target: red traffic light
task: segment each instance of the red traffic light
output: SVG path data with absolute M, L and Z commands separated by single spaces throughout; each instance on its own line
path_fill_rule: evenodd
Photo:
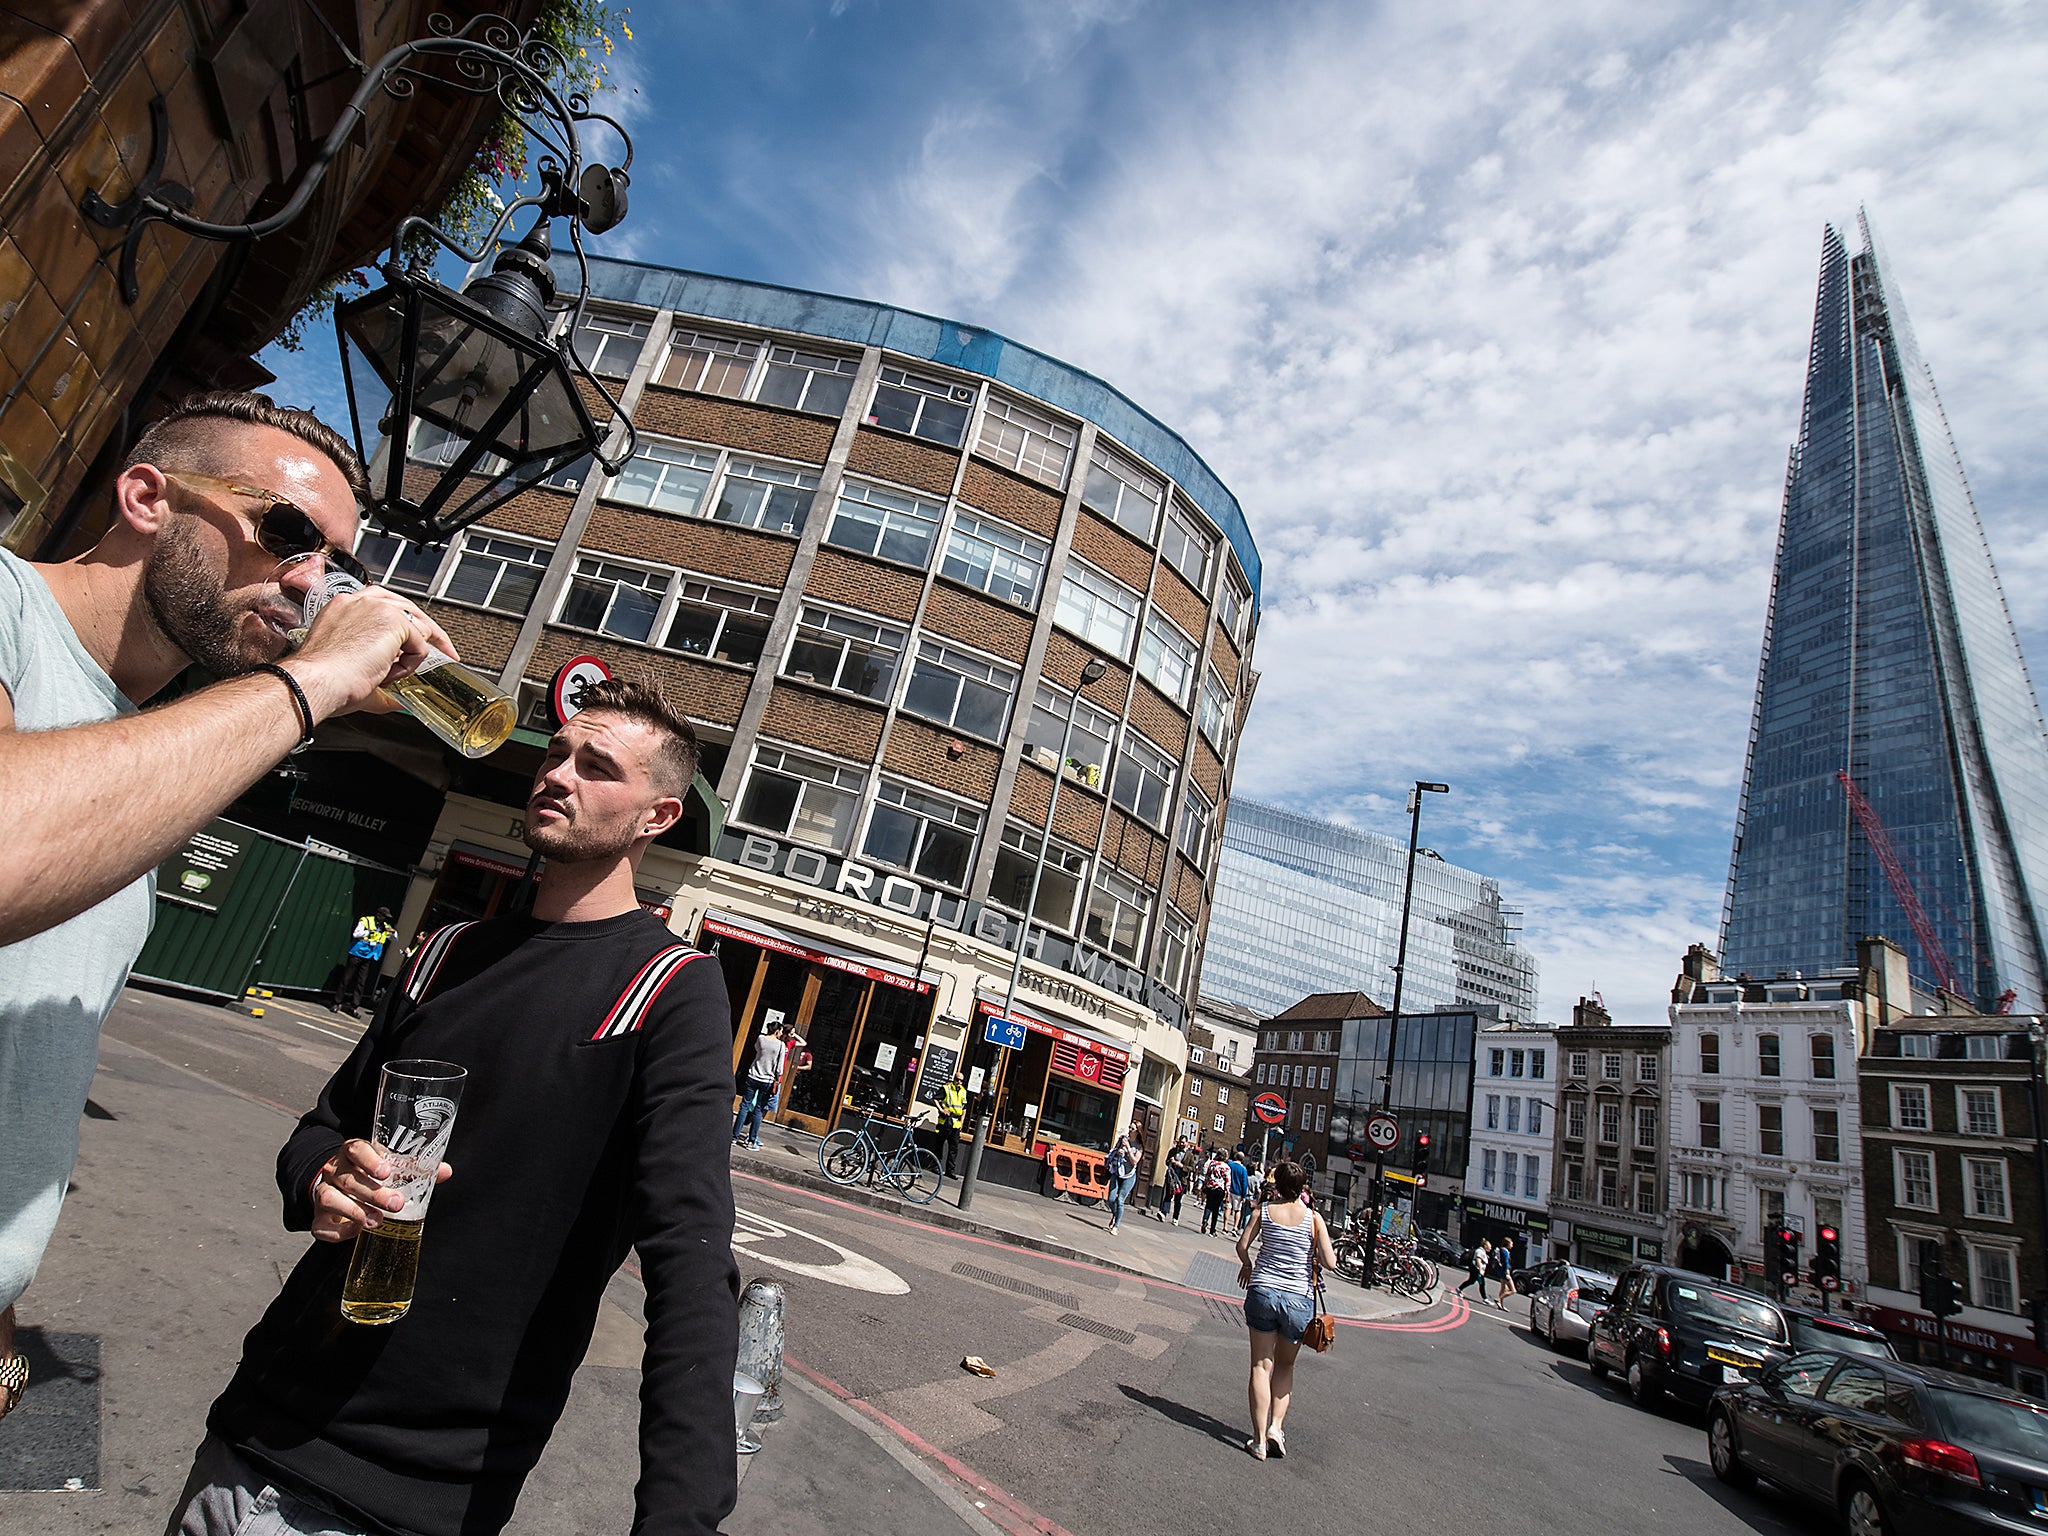
M 1838 1233 L 1836 1229 L 1830 1226 L 1823 1226 L 1818 1229 L 1817 1237 L 1819 1242 L 1823 1244 L 1830 1244 L 1838 1241 Z
M 1416 1142 L 1419 1147 L 1428 1147 L 1432 1141 L 1429 1133 L 1424 1132 L 1417 1135 Z
M 1796 1246 L 1800 1240 L 1800 1234 L 1789 1228 L 1781 1228 L 1778 1235 L 1781 1243 L 1787 1246 Z

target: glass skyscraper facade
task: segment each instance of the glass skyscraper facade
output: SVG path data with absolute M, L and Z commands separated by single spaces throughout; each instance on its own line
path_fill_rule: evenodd
M 1932 988 L 1942 976 L 1856 816 L 1838 774 L 1846 772 L 1868 802 L 1959 988 L 1987 1010 L 2010 988 L 2021 1012 L 2041 1009 L 2048 974 L 2038 916 L 2048 872 L 2048 736 L 1930 371 L 1920 356 L 1897 291 L 1865 220 L 1854 255 L 1832 227 L 1825 234 L 1801 428 L 1791 459 L 1721 937 L 1723 971 L 1762 978 L 1855 965 L 1859 938 L 1882 934 L 1905 948 L 1915 981 Z
M 1350 828 L 1238 796 L 1231 801 L 1199 988 L 1202 994 L 1272 1018 L 1311 993 L 1360 990 L 1385 1005 L 1390 1005 L 1407 853 L 1406 842 Z M 1496 1005 L 1504 1018 L 1527 1020 L 1537 1008 L 1538 966 L 1520 940 L 1521 911 L 1504 904 L 1497 883 L 1425 852 L 1417 858 L 1403 1013 L 1463 1005 Z
M 1479 1014 L 1449 1009 L 1417 1014 L 1407 1011 L 1406 988 L 1393 1062 L 1390 1107 L 1400 1121 L 1402 1141 L 1387 1154 L 1388 1198 L 1413 1198 L 1415 1220 L 1426 1226 L 1444 1227 L 1449 1205 L 1448 1185 L 1462 1182 L 1469 1154 L 1476 1036 L 1483 1024 Z M 1362 1144 L 1365 1121 L 1379 1106 L 1382 1076 L 1387 1073 L 1390 1018 L 1363 1018 L 1343 1021 L 1327 1142 L 1332 1161 L 1353 1154 L 1350 1179 L 1370 1182 L 1372 1159 Z M 1417 1134 L 1429 1134 L 1433 1188 L 1418 1192 L 1405 1176 L 1414 1166 Z M 1355 1198 L 1349 1182 L 1333 1191 L 1341 1197 Z

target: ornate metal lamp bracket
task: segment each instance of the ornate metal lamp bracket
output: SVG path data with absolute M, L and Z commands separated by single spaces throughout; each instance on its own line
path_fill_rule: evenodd
M 83 216 L 108 229 L 127 228 L 119 263 L 119 286 L 124 301 L 131 306 L 138 302 L 137 258 L 140 239 L 156 206 L 189 211 L 195 199 L 191 190 L 181 184 L 162 180 L 169 146 L 167 103 L 159 94 L 148 102 L 152 144 L 150 162 L 128 197 L 118 204 L 110 204 L 95 190 L 86 190 L 80 205 Z

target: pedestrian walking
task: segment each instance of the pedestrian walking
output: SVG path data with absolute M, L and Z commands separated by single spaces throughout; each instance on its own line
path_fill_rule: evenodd
M 1493 1303 L 1498 1310 L 1505 1310 L 1505 1302 L 1514 1292 L 1509 1249 L 1505 1242 L 1494 1249 L 1490 1263 L 1490 1276 L 1496 1283 L 1496 1297 Z
M 1467 1259 L 1467 1279 L 1456 1289 L 1461 1296 L 1471 1285 L 1478 1284 L 1481 1304 L 1487 1303 L 1486 1277 L 1491 1254 L 1491 1244 L 1483 1237 L 1479 1243 L 1469 1251 Z
M 1188 1183 L 1188 1149 L 1185 1143 L 1177 1143 L 1168 1156 L 1164 1172 L 1159 1218 L 1163 1224 L 1180 1225 L 1183 1199 Z
M 1204 1206 L 1201 1230 L 1203 1234 L 1220 1234 L 1222 1217 L 1230 1186 L 1229 1166 L 1219 1151 L 1213 1149 L 1208 1152 L 1202 1174 L 1202 1190 Z
M 1335 1268 L 1336 1254 L 1324 1220 L 1300 1201 L 1307 1177 L 1298 1163 L 1283 1159 L 1272 1170 L 1276 1198 L 1256 1208 L 1236 1244 L 1240 1265 L 1238 1283 L 1247 1290 L 1244 1308 L 1250 1343 L 1249 1407 L 1252 1433 L 1244 1448 L 1258 1459 L 1288 1454 L 1283 1424 L 1291 1404 L 1294 1368 L 1304 1332 L 1315 1313 L 1316 1267 Z
M 374 1007 L 382 958 L 388 946 L 397 935 L 390 908 L 380 906 L 375 911 L 360 918 L 354 927 L 345 960 L 343 979 L 336 996 L 335 1010 L 356 1014 L 366 998 Z
M 729 1242 L 734 1214 L 728 1161 L 718 1154 L 731 1096 L 730 1006 L 718 962 L 691 949 L 638 905 L 634 879 L 646 849 L 680 820 L 698 757 L 690 725 L 653 687 L 613 678 L 583 690 L 580 712 L 554 735 L 527 807 L 525 841 L 545 858 L 531 914 L 459 924 L 436 933 L 287 1142 L 277 1162 L 287 1224 L 316 1238 L 244 1343 L 240 1365 L 217 1400 L 170 1528 L 184 1536 L 246 1531 L 496 1536 L 563 1412 L 611 1276 L 637 1250 L 647 1290 L 634 1531 L 711 1536 L 735 1504 L 737 1484 L 731 1380 L 738 1344 L 738 1274 Z M 403 1208 L 389 1157 L 370 1142 L 382 1068 L 398 1057 L 446 1060 L 467 1068 L 469 1084 L 419 1246 L 411 1310 L 390 1328 L 349 1323 L 339 1310 L 353 1239 Z
M 802 1045 L 802 1040 L 784 1020 L 778 1019 L 764 1026 L 757 1037 L 739 1106 L 733 1122 L 732 1138 L 735 1145 L 756 1149 L 760 1148 L 759 1131 L 764 1116 L 777 1094 L 789 1051 Z
M 1244 1200 L 1248 1192 L 1248 1172 L 1241 1149 L 1234 1150 L 1227 1163 L 1230 1182 L 1225 1224 L 1228 1235 L 1236 1235 L 1242 1228 Z
M 1111 1220 L 1108 1229 L 1112 1233 L 1118 1232 L 1124 1210 L 1143 1160 L 1144 1148 L 1142 1131 L 1134 1122 L 1112 1147 L 1107 1160 L 1106 1172 L 1109 1180 L 1107 1204 Z
M 1264 1170 L 1256 1167 L 1247 1167 L 1245 1186 L 1240 1199 L 1237 1228 L 1240 1233 L 1260 1203 L 1265 1179 Z
M 953 1078 L 941 1091 L 939 1106 L 939 1127 L 938 1134 L 945 1175 L 953 1177 L 957 1150 L 967 1108 L 967 1092 L 962 1071 L 956 1068 Z
M 112 482 L 109 529 L 89 551 L 60 563 L 30 563 L 0 549 L 0 804 L 7 808 L 8 857 L 0 865 L 0 1407 L 17 1394 L 9 1384 L 27 1368 L 13 1346 L 15 1302 L 28 1287 L 53 1232 L 72 1170 L 103 1024 L 153 923 L 155 868 L 334 714 L 387 707 L 375 690 L 424 660 L 429 643 L 453 654 L 448 636 L 408 599 L 378 587 L 334 600 L 288 658 L 286 632 L 300 621 L 295 600 L 332 566 L 359 572 L 350 550 L 368 483 L 352 450 L 317 418 L 253 394 L 217 393 L 185 399 L 145 430 Z M 136 709 L 195 663 L 224 680 L 141 714 Z

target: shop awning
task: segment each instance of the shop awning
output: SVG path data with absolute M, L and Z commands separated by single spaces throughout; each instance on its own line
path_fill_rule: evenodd
M 1010 1010 L 1010 1016 L 1025 1024 L 1029 1030 L 1108 1058 L 1127 1068 L 1131 1059 L 1129 1051 L 1125 1048 L 1073 1030 L 1060 1023 L 1044 1017 L 1019 1004 Z M 981 996 L 977 1003 L 978 1012 L 993 1017 L 1002 1017 L 1003 1010 L 1000 1000 Z
M 458 864 L 514 878 L 521 878 L 526 872 L 525 860 L 517 860 L 511 855 L 458 841 L 450 846 L 448 858 Z
M 701 932 L 706 935 L 730 937 L 768 949 L 907 990 L 929 992 L 936 978 L 928 973 L 920 978 L 910 967 L 859 952 L 810 935 L 790 933 L 754 919 L 711 908 L 702 919 Z

